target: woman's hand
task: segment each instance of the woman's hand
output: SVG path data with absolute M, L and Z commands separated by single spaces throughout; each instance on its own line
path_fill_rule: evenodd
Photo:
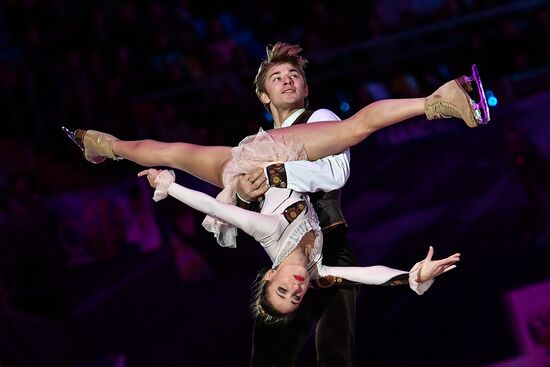
M 428 253 L 426 257 L 423 261 L 422 267 L 418 273 L 417 278 L 417 282 L 421 283 L 433 278 L 456 267 L 455 263 L 460 260 L 460 253 L 456 253 L 444 259 L 438 260 L 431 260 L 434 253 L 434 249 L 430 245 Z
M 147 175 L 147 178 L 149 183 L 151 187 L 156 188 L 156 179 L 158 175 L 162 172 L 156 169 L 151 168 L 142 171 L 138 173 L 138 177 L 141 177 Z

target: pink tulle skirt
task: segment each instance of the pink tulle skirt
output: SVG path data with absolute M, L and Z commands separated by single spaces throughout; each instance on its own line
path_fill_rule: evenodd
M 267 131 L 260 131 L 258 134 L 247 137 L 241 141 L 237 147 L 232 148 L 232 156 L 229 162 L 225 166 L 222 177 L 224 188 L 215 198 L 225 203 L 236 204 L 236 200 L 237 182 L 239 175 L 250 172 L 259 167 L 264 167 L 272 163 L 283 162 L 294 160 L 307 160 L 307 155 L 305 151 L 303 142 L 292 135 L 272 136 Z M 226 247 L 236 247 L 236 241 L 237 229 L 227 223 L 207 215 L 202 224 L 205 229 L 213 233 L 220 245 Z

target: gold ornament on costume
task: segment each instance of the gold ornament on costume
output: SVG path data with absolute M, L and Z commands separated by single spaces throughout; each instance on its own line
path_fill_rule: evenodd
M 303 211 L 306 207 L 306 205 L 305 201 L 299 201 L 295 203 L 286 208 L 283 214 L 289 223 L 292 223 Z

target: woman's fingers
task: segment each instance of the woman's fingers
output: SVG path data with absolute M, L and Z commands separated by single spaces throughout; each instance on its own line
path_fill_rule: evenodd
M 420 279 L 430 279 L 435 277 L 441 274 L 456 268 L 456 262 L 460 261 L 460 253 L 456 253 L 444 259 L 436 260 L 432 260 L 434 250 L 432 246 L 430 246 L 428 253 L 420 270 L 421 275 Z
M 148 168 L 150 169 L 146 169 L 138 173 L 138 177 L 141 177 L 147 175 L 157 175 L 161 172 L 159 170 L 152 168 Z
M 147 170 L 144 170 L 138 173 L 137 176 L 140 177 L 147 175 L 149 173 L 149 169 L 145 169 Z
M 460 259 L 459 255 L 454 255 L 446 259 L 446 263 L 455 263 L 459 261 L 460 261 Z
M 432 246 L 429 246 L 429 248 L 428 253 L 425 259 L 426 262 L 431 261 L 432 257 L 434 253 L 434 250 Z
M 456 266 L 455 263 L 459 261 L 459 259 L 457 258 L 449 258 L 445 259 L 439 260 L 433 262 L 434 267 L 436 268 L 445 269 L 451 266 Z
M 138 173 L 138 177 L 146 176 L 148 177 L 146 177 L 151 187 L 155 188 L 157 186 L 156 185 L 155 181 L 158 176 L 160 172 L 161 171 L 151 168 L 142 171 Z
M 457 265 L 453 265 L 446 267 L 443 269 L 443 273 L 451 270 L 457 267 L 455 266 Z

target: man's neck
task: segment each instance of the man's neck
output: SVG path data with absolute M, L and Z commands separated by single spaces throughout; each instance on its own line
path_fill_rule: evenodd
M 305 107 L 297 107 L 299 108 L 285 109 L 272 109 L 272 114 L 274 121 L 274 125 L 276 128 L 280 128 L 285 121 L 290 116 L 296 111 Z

